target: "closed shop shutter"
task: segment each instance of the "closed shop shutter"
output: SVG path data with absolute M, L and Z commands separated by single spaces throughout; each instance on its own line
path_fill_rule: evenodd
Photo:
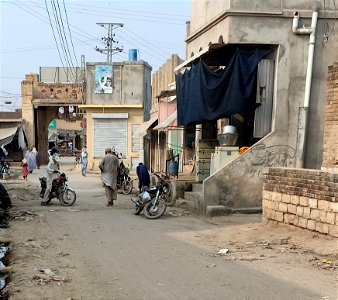
M 125 157 L 127 153 L 127 119 L 109 118 L 94 118 L 94 157 L 104 157 L 104 150 L 108 147 L 115 147 L 118 152 L 123 154 L 123 157 Z

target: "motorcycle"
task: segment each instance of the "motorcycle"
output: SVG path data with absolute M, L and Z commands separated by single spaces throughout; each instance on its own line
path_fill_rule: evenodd
M 127 195 L 130 194 L 133 188 L 133 181 L 129 175 L 129 171 L 127 167 L 126 168 L 122 161 L 120 164 L 120 166 L 119 173 L 117 179 L 117 187 L 118 189 L 122 189 L 123 194 Z
M 4 175 L 5 174 L 9 175 L 11 174 L 10 165 L 9 163 L 2 161 L 0 167 L 0 173 L 3 177 Z
M 68 179 L 65 174 L 66 173 L 59 173 L 59 174 L 58 178 L 54 179 L 52 183 L 52 187 L 51 191 L 49 195 L 49 200 L 45 203 L 49 203 L 53 198 L 57 198 L 63 206 L 71 206 L 75 203 L 76 199 L 76 194 L 74 190 L 72 188 L 68 187 L 67 183 Z M 41 188 L 40 195 L 41 198 L 45 197 L 44 196 L 47 185 L 46 177 L 40 177 L 39 179 Z
M 167 187 L 167 182 L 165 178 L 158 173 L 155 172 L 154 175 L 158 178 L 158 182 L 156 186 L 152 187 L 143 186 L 137 198 L 133 198 L 131 199 L 135 206 L 135 210 L 134 214 L 139 215 L 143 211 L 146 218 L 151 219 L 156 219 L 161 217 L 165 213 L 167 205 L 167 196 L 168 192 Z

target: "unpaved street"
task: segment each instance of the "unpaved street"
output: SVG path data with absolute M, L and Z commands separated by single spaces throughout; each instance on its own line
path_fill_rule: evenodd
M 40 206 L 38 176 L 45 173 L 44 167 L 30 175 L 28 183 L 20 180 L 5 183 L 15 205 L 11 212 L 14 218 L 10 222 L 10 228 L 1 230 L 1 240 L 11 242 L 10 267 L 13 271 L 11 280 L 5 290 L 14 299 L 240 299 L 337 299 L 336 269 L 323 265 L 323 258 L 336 262 L 337 240 L 295 230 L 260 225 L 260 215 L 237 215 L 210 220 L 197 218 L 177 208 L 169 208 L 165 216 L 157 220 L 148 220 L 142 216 L 134 216 L 130 197 L 119 194 L 117 204 L 113 207 L 105 207 L 106 202 L 98 174 L 90 174 L 84 179 L 78 170 L 68 171 L 71 165 L 63 162 L 61 169 L 69 176 L 69 184 L 77 191 L 78 199 L 73 207 L 63 207 L 54 199 L 51 206 Z M 223 257 L 217 253 L 221 248 L 230 249 Z M 47 269 L 46 274 L 41 273 L 40 269 Z

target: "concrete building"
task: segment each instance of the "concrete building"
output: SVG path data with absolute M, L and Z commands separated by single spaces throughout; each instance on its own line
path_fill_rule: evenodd
M 89 169 L 98 170 L 98 165 L 100 160 L 104 155 L 105 148 L 109 147 L 113 147 L 123 155 L 125 165 L 127 165 L 134 171 L 139 161 L 143 159 L 142 145 L 140 143 L 140 137 L 135 135 L 141 124 L 144 120 L 148 120 L 151 103 L 151 67 L 145 61 L 126 61 L 109 63 L 105 62 L 100 63 L 96 62 L 86 64 L 86 104 L 78 106 L 86 113 L 86 119 L 88 158 L 88 165 Z
M 203 196 L 199 200 L 198 208 L 204 213 L 207 205 L 221 205 L 227 207 L 259 207 L 262 203 L 263 174 L 268 167 L 294 167 L 320 169 L 323 161 L 324 116 L 325 106 L 327 69 L 337 55 L 337 32 L 334 28 L 336 12 L 333 2 L 324 6 L 323 1 L 283 1 L 279 0 L 263 1 L 224 1 L 192 0 L 192 18 L 188 26 L 188 32 L 186 50 L 187 60 L 176 68 L 176 72 L 182 72 L 201 60 L 212 70 L 220 72 L 225 69 L 236 51 L 244 51 L 269 50 L 257 66 L 256 96 L 251 97 L 251 102 L 265 101 L 270 108 L 262 113 L 263 102 L 250 110 L 250 114 L 244 115 L 240 113 L 224 117 L 221 123 L 219 119 L 200 122 L 201 134 L 197 141 L 204 139 L 217 142 L 217 133 L 223 129 L 218 127 L 226 124 L 235 125 L 238 130 L 238 147 L 249 146 L 249 150 L 231 160 L 214 174 L 203 177 Z M 263 124 L 264 130 L 259 134 L 255 134 L 258 124 Z M 208 151 L 212 152 L 213 145 Z

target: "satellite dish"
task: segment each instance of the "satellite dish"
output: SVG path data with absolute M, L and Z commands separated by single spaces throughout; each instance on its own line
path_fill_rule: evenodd
M 59 110 L 58 110 L 60 114 L 64 114 L 64 107 L 59 107 Z

